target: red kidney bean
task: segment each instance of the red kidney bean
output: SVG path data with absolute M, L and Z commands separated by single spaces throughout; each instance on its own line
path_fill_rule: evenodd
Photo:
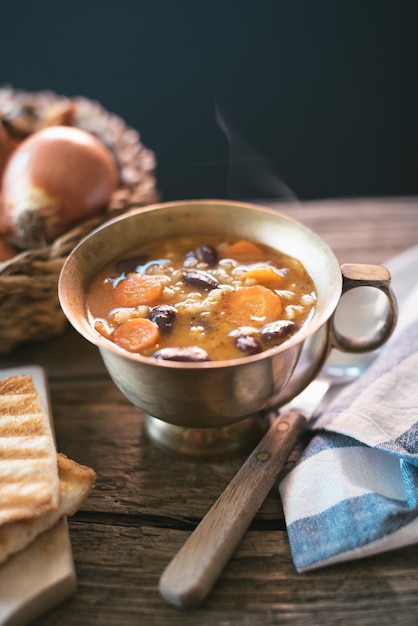
M 269 340 L 276 339 L 282 337 L 286 337 L 293 333 L 297 328 L 297 324 L 290 320 L 279 320 L 265 325 L 260 332 L 264 339 Z
M 205 244 L 198 247 L 196 252 L 198 259 L 206 263 L 210 266 L 213 266 L 217 264 L 219 257 L 217 250 L 211 245 L 207 245 Z
M 155 323 L 159 327 L 161 334 L 166 334 L 170 332 L 175 321 L 177 314 L 177 309 L 173 306 L 165 304 L 161 304 L 161 305 L 153 307 L 151 311 L 150 316 L 151 321 Z
M 198 270 L 188 270 L 183 273 L 183 280 L 187 283 L 199 289 L 203 289 L 209 291 L 214 289 L 219 286 L 219 282 L 209 273 Z
M 143 265 L 147 259 L 145 255 L 141 255 L 134 256 L 119 260 L 116 264 L 116 268 L 118 273 L 126 273 L 133 272 L 139 266 Z
M 160 349 L 153 354 L 153 357 L 160 360 L 178 361 L 187 362 L 199 362 L 208 361 L 209 357 L 206 351 L 197 346 L 188 346 L 186 347 L 169 347 Z
M 262 347 L 260 343 L 254 336 L 250 335 L 239 335 L 236 340 L 236 347 L 250 355 L 258 353 L 262 351 Z

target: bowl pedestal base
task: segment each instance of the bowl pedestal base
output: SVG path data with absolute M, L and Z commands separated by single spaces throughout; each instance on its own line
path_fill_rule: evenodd
M 245 418 L 239 421 L 225 426 L 198 428 L 178 426 L 170 424 L 145 413 L 144 420 L 144 428 L 150 440 L 158 447 L 177 456 L 197 461 L 222 461 L 243 455 L 249 452 L 255 447 L 270 425 L 268 415 L 256 415 Z

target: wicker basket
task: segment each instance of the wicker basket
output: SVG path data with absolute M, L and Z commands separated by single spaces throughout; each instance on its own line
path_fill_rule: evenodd
M 26 342 L 43 340 L 62 333 L 67 328 L 67 322 L 60 308 L 57 290 L 58 279 L 63 264 L 69 253 L 80 240 L 99 225 L 135 206 L 143 206 L 159 200 L 154 173 L 155 167 L 154 153 L 142 145 L 138 132 L 126 125 L 121 118 L 108 112 L 99 103 L 80 97 L 71 99 L 48 92 L 31 93 L 16 91 L 9 87 L 0 88 L 0 115 L 9 114 L 26 108 L 40 121 L 64 111 L 71 111 L 71 124 L 92 133 L 105 143 L 115 156 L 120 172 L 120 184 L 103 213 L 80 223 L 50 244 L 43 247 L 20 252 L 10 259 L 0 263 L 0 353 L 9 352 L 18 345 Z M 62 123 L 62 116 L 57 115 L 58 123 Z

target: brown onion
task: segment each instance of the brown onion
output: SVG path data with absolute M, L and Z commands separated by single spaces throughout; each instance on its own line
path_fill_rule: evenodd
M 0 120 L 0 177 L 3 172 L 10 155 L 17 146 L 19 142 L 18 140 L 10 137 L 4 128 Z
M 109 200 L 118 183 L 118 173 L 115 161 L 109 150 L 91 134 L 75 127 L 53 126 L 36 132 L 20 143 L 8 160 L 2 178 L 2 202 L 0 218 L 3 228 L 11 233 L 11 241 L 22 247 L 30 247 L 54 240 L 58 236 L 80 221 L 100 212 Z
M 16 255 L 16 250 L 6 241 L 2 238 L 1 233 L 0 236 L 0 263 L 1 263 L 12 258 Z

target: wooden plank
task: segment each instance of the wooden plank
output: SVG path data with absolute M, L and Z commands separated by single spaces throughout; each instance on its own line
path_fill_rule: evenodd
M 390 198 L 374 199 L 367 199 L 314 201 L 297 204 L 274 202 L 263 203 L 303 223 L 317 233 L 334 251 L 340 262 L 381 263 L 395 255 L 418 243 L 418 198 Z
M 180 611 L 166 604 L 156 591 L 160 573 L 188 536 L 186 532 L 152 527 L 145 525 L 111 527 L 103 523 L 85 524 L 72 519 L 70 525 L 80 582 L 77 595 L 33 625 L 39 626 L 84 624 L 82 626 L 134 624 L 185 626 L 204 626 L 218 624 L 233 626 L 313 625 L 330 626 L 346 624 L 391 626 L 395 623 L 404 626 L 415 626 L 418 613 L 416 595 L 418 546 L 365 560 L 300 575 L 295 572 L 290 557 L 285 533 L 277 531 L 249 531 L 209 597 L 199 608 Z
M 78 462 L 92 466 L 97 474 L 96 486 L 86 503 L 91 511 L 152 515 L 194 524 L 206 513 L 209 503 L 213 503 L 238 470 L 245 457 L 217 463 L 196 463 L 168 455 L 151 444 L 144 433 L 142 412 L 131 405 L 117 388 L 106 380 L 96 381 L 91 386 L 88 382 L 72 381 L 65 384 L 52 384 L 51 391 L 56 425 L 57 439 L 60 450 Z M 275 489 L 259 513 L 261 520 L 276 519 L 281 511 L 278 494 Z M 296 450 L 291 456 L 283 471 L 287 471 L 297 456 Z M 183 505 L 179 508 L 179 493 Z

